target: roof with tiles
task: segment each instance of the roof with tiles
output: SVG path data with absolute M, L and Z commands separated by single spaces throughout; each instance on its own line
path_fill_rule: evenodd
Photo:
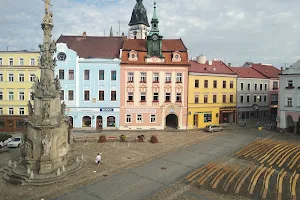
M 121 50 L 124 42 L 124 38 L 122 37 L 111 37 L 85 36 L 87 35 L 79 36 L 65 36 L 61 35 L 57 41 L 57 43 L 66 43 L 69 49 L 76 51 L 80 58 L 99 58 L 110 59 L 119 58 L 120 56 L 120 48 Z
M 206 64 L 202 64 L 195 61 L 190 61 L 191 66 L 189 70 L 189 72 L 202 73 L 222 74 L 235 75 L 237 74 L 235 72 L 231 70 L 231 68 L 227 66 L 224 62 L 221 61 L 207 61 Z M 209 63 L 211 62 L 211 66 Z
M 230 67 L 231 70 L 235 72 L 238 76 L 238 77 L 243 78 L 254 78 L 264 79 L 268 78 L 254 69 L 249 67 Z
M 189 65 L 188 54 L 187 49 L 182 40 L 180 39 L 163 39 L 162 42 L 162 53 L 165 59 L 166 60 L 162 63 L 147 63 L 145 62 L 145 58 L 147 54 L 147 40 L 145 39 L 125 39 L 122 52 L 122 59 L 121 63 L 124 64 L 142 64 L 169 65 Z M 135 51 L 137 52 L 138 60 L 136 61 L 129 61 L 129 57 L 128 56 L 130 51 Z M 178 51 L 182 60 L 179 62 L 172 62 L 172 57 L 174 52 Z
M 268 78 L 278 78 L 281 71 L 275 67 L 271 65 L 257 64 L 251 64 L 251 67 Z

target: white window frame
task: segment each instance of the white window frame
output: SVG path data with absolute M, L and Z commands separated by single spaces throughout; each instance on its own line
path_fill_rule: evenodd
M 5 81 L 2 79 L 4 79 L 3 74 L 1 71 L 0 76 L 0 82 L 1 82 Z
M 19 58 L 19 64 L 20 66 L 24 66 L 24 58 Z
M 264 103 L 266 103 L 268 101 L 267 96 L 268 95 L 264 95 Z
M 182 83 L 183 79 L 183 74 L 181 73 L 176 73 L 176 83 Z
M 244 90 L 244 86 L 245 86 L 243 81 L 242 83 L 241 81 L 240 86 L 240 90 Z M 243 84 L 243 88 L 242 86 Z M 247 85 L 247 87 L 248 87 L 248 86 Z
M 36 75 L 34 74 L 30 74 L 30 78 L 29 76 L 30 80 L 30 82 L 34 82 Z
M 30 58 L 30 64 L 31 66 L 35 66 L 35 58 Z
M 197 104 L 198 104 L 200 99 L 199 100 L 199 95 L 194 95 L 194 103 Z M 197 98 L 197 103 L 196 101 Z
M 0 99 L 1 100 L 4 100 L 3 97 L 4 99 L 3 95 L 3 91 L 0 91 L 0 96 L 2 96 L 2 99 Z
M 172 74 L 170 73 L 166 73 L 165 78 L 165 82 L 167 83 L 171 83 L 172 81 Z
M 171 102 L 172 100 L 172 98 L 171 94 L 172 96 L 171 92 L 166 92 L 165 94 L 165 101 Z M 168 101 L 166 97 L 169 96 L 170 97 L 170 101 L 169 99 Z M 168 94 L 170 95 L 167 95 Z
M 25 82 L 25 74 L 20 74 L 18 75 L 19 77 L 19 82 Z M 23 80 L 21 80 L 22 77 Z
M 141 114 L 137 114 L 136 117 L 136 122 L 138 123 L 142 123 L 143 121 L 143 115 Z M 140 121 L 139 119 L 140 116 Z
M 181 92 L 177 92 L 176 95 L 176 102 L 182 102 L 182 93 Z M 180 97 L 180 100 L 177 100 L 177 97 Z M 179 96 L 179 94 L 180 94 L 180 95 Z
M 59 80 L 65 80 L 65 70 L 63 69 L 59 69 L 58 72 L 58 76 Z M 63 73 L 63 77 L 61 78 L 60 74 L 61 70 Z
M 14 108 L 8 108 L 8 114 L 10 115 L 14 115 Z
M 259 88 L 260 91 L 264 90 L 263 89 L 263 85 L 264 84 L 260 83 Z
M 25 92 L 21 91 L 19 91 L 19 96 L 18 97 L 20 98 L 17 98 L 21 101 L 24 101 L 25 99 Z M 21 94 L 22 93 L 24 94 Z M 21 98 L 22 97 L 24 98 Z
M 8 94 L 8 100 L 14 100 L 14 92 L 13 91 L 9 91 Z M 13 95 L 10 94 L 11 92 L 12 94 Z M 13 98 L 10 98 L 11 97 Z
M 75 70 L 73 69 L 69 69 L 68 72 L 68 80 L 74 80 L 75 78 Z M 70 79 L 70 74 L 71 70 L 73 73 L 73 79 Z
M 287 83 L 287 87 L 294 87 L 294 81 L 292 80 L 288 80 Z M 291 82 L 291 86 L 289 86 L 290 84 Z
M 159 73 L 158 72 L 154 72 L 153 75 L 153 81 L 154 83 L 158 83 L 159 81 Z
M 14 82 L 14 74 L 12 73 L 13 74 L 9 73 L 8 76 L 8 81 L 10 82 Z M 12 76 L 11 77 L 11 75 L 12 75 Z M 12 79 L 12 80 L 11 81 L 11 79 Z
M 90 102 L 91 100 L 91 94 L 89 89 L 84 89 L 83 92 L 83 101 L 86 102 Z M 85 91 L 89 91 L 89 100 L 85 100 Z
M 247 90 L 250 91 L 251 90 L 251 83 L 248 83 L 247 86 Z M 248 87 L 249 85 L 250 87 Z
M 264 87 L 265 91 L 269 90 L 268 89 L 268 84 L 266 83 L 265 82 Z
M 133 103 L 134 99 L 134 92 L 128 92 L 127 95 L 127 101 L 132 101 Z M 129 96 L 132 96 L 132 100 L 129 100 Z
M 293 105 L 292 97 L 287 97 L 286 99 L 287 105 L 286 103 L 287 107 L 292 107 Z
M 247 94 L 246 99 L 246 103 L 250 103 L 251 99 L 251 95 L 249 94 Z M 249 100 L 248 102 L 248 98 L 249 96 Z
M 25 109 L 23 108 L 19 108 L 19 115 L 25 115 Z
M 126 114 L 125 123 L 132 123 L 132 115 L 130 114 Z M 129 122 L 128 120 L 129 118 Z
M 3 65 L 3 58 L 0 58 L 0 65 Z
M 3 109 L 4 108 L 0 107 L 0 115 L 3 115 Z
M 74 92 L 74 90 L 68 90 L 68 101 L 73 101 L 76 99 L 74 97 L 75 97 Z M 69 98 L 69 92 L 72 91 L 73 92 L 73 99 L 71 100 Z
M 10 57 L 9 59 L 8 57 L 8 64 L 9 66 L 13 66 L 14 64 L 14 58 Z M 11 63 L 12 60 L 12 65 Z
M 142 83 L 146 83 L 147 79 L 147 72 L 140 72 L 140 82 Z
M 145 92 L 141 92 L 140 95 L 140 101 L 142 102 L 146 102 L 147 100 L 147 93 Z M 142 96 L 145 97 L 145 100 L 142 100 Z
M 85 81 L 89 81 L 91 78 L 91 73 L 89 69 L 85 69 L 83 72 L 83 80 Z M 87 74 L 85 73 L 88 72 Z
M 243 94 L 241 95 L 240 96 L 240 104 L 244 104 L 245 103 L 245 99 Z M 243 97 L 243 101 L 241 101 L 241 97 Z
M 128 82 L 133 83 L 134 81 L 134 72 L 128 72 L 127 77 L 128 81 L 127 79 Z
M 151 114 L 150 117 L 150 123 L 156 123 L 156 115 Z M 151 120 L 154 119 L 154 121 Z
M 159 101 L 159 92 L 153 92 L 153 101 Z M 155 100 L 155 97 L 157 96 L 157 100 Z M 155 95 L 156 93 L 157 95 Z

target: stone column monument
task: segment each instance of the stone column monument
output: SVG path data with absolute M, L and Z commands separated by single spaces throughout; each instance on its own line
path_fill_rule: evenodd
M 61 104 L 60 95 L 61 86 L 58 77 L 54 78 L 54 69 L 56 65 L 56 58 L 53 58 L 53 55 L 56 51 L 56 42 L 51 40 L 51 34 L 53 27 L 53 15 L 50 9 L 50 0 L 44 0 L 45 4 L 45 13 L 41 24 L 44 35 L 43 42 L 39 47 L 41 52 L 40 61 L 41 74 L 40 79 L 36 78 L 32 90 L 32 94 L 34 98 L 34 105 L 29 100 L 28 105 L 28 112 L 29 114 L 27 120 L 25 121 L 26 127 L 24 134 L 24 143 L 21 153 L 21 161 L 13 168 L 7 168 L 8 172 L 3 177 L 9 181 L 10 174 L 13 174 L 13 180 L 19 175 L 21 184 L 29 183 L 33 183 L 35 178 L 39 180 L 44 179 L 46 183 L 48 178 L 52 182 L 56 182 L 54 177 L 61 176 L 65 172 L 70 172 L 75 171 L 82 166 L 79 156 L 74 159 L 70 159 L 71 155 L 68 152 L 71 141 L 71 131 L 68 119 L 65 115 L 65 103 Z M 29 182 L 24 178 L 24 174 L 28 176 Z

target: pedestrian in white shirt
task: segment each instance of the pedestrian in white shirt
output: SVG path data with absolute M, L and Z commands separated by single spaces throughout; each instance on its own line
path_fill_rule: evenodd
M 102 155 L 103 154 L 101 153 L 97 155 L 95 162 L 96 162 L 99 166 L 102 158 L 101 154 Z

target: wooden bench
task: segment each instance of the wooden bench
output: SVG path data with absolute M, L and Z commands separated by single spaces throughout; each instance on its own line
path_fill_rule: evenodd
M 300 150 L 292 159 L 289 163 L 288 165 L 290 170 L 291 169 L 293 168 L 300 158 Z
M 218 186 L 218 184 L 225 175 L 233 169 L 231 168 L 225 168 L 224 170 L 220 175 L 215 181 L 212 186 L 213 190 L 214 189 Z
M 246 174 L 243 176 L 242 174 L 241 179 L 239 183 L 237 183 L 235 190 L 236 195 L 238 193 L 239 193 L 241 187 L 245 181 L 248 176 L 250 175 L 253 170 L 255 170 L 256 166 L 255 165 L 251 166 L 251 167 L 247 169 Z
M 264 179 L 263 186 L 261 194 L 262 194 L 262 199 L 266 199 L 269 186 L 269 182 L 270 178 L 275 171 L 275 168 L 274 170 L 271 166 L 267 171 L 267 172 L 264 177 Z
M 232 171 L 234 172 L 231 177 L 229 175 L 228 179 L 229 177 L 229 180 L 226 180 L 223 187 L 223 188 L 226 193 L 230 185 L 237 176 L 242 170 L 242 169 L 237 168 L 236 171 Z
M 258 171 L 258 172 L 254 178 L 251 186 L 249 192 L 250 195 L 252 195 L 255 187 L 259 178 L 261 174 L 265 171 L 266 167 L 263 167 L 262 169 Z
M 288 158 L 296 152 L 299 151 L 299 148 L 297 148 L 295 149 L 289 153 L 287 153 L 289 154 L 284 157 L 283 158 L 279 164 L 278 163 L 278 167 L 282 167 L 282 165 L 286 162 Z
M 292 200 L 297 200 L 296 195 L 296 187 L 298 179 L 300 174 L 296 174 L 295 173 L 294 178 L 291 185 L 291 194 Z
M 278 173 L 277 181 L 278 179 L 277 184 L 277 200 L 282 200 L 282 186 L 283 178 L 286 176 L 287 172 L 286 170 L 285 172 L 283 168 L 279 174 Z
M 187 176 L 185 179 L 187 182 L 191 182 L 193 180 L 198 176 L 200 175 L 208 169 L 212 168 L 212 167 L 216 165 L 214 163 L 210 163 L 196 170 Z
M 221 169 L 221 166 L 217 165 L 213 167 L 205 173 L 202 177 L 198 179 L 198 183 L 201 187 L 215 172 L 216 172 Z

